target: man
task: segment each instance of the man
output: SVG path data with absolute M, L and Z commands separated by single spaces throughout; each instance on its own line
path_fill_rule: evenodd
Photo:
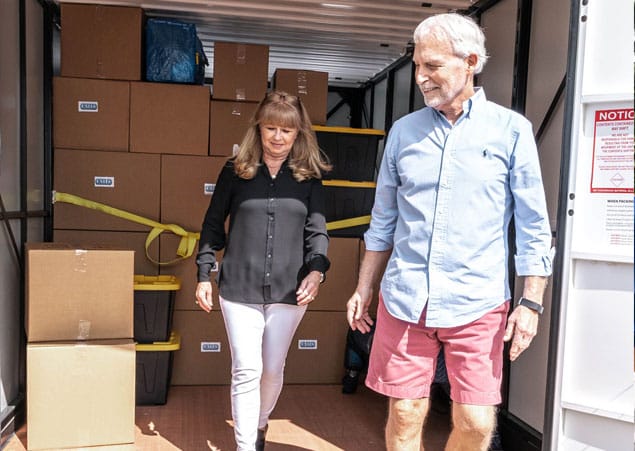
M 383 274 L 376 326 L 366 383 L 372 389 L 389 397 L 389 412 L 385 435 L 387 450 L 422 450 L 422 433 L 438 351 L 443 346 L 453 402 L 452 429 L 445 450 L 486 450 L 495 426 L 495 406 L 501 402 L 500 388 L 503 362 L 503 342 L 511 340 L 510 357 L 513 361 L 527 348 L 536 333 L 544 290 L 552 265 L 551 236 L 537 152 L 530 123 L 520 115 L 486 100 L 484 90 L 473 86 L 474 75 L 480 72 L 487 59 L 482 31 L 471 19 L 457 14 L 443 14 L 426 19 L 414 30 L 416 79 L 427 106 L 396 121 L 388 137 L 379 174 L 371 224 L 365 236 L 366 253 L 360 269 L 358 286 L 347 304 L 347 318 L 352 328 L 366 333 L 373 322 L 368 314 L 373 282 Z M 519 276 L 524 276 L 523 299 L 508 317 L 510 306 L 508 228 L 513 215 L 516 241 L 515 267 Z

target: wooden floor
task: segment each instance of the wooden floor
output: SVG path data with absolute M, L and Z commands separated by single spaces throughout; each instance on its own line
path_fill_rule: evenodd
M 267 451 L 294 451 L 307 450 L 330 451 L 340 450 L 353 451 L 385 450 L 383 434 L 387 409 L 386 399 L 361 385 L 355 394 L 341 394 L 341 385 L 286 385 L 270 421 L 266 447 Z M 229 386 L 172 386 L 169 392 L 167 405 L 159 406 L 136 406 L 136 435 L 135 446 L 136 450 L 159 451 L 181 450 L 186 451 L 213 450 L 231 451 L 235 449 L 231 419 Z M 442 451 L 449 428 L 449 416 L 431 409 L 424 439 L 425 451 Z M 28 428 L 27 424 L 7 441 L 2 451 L 25 451 Z

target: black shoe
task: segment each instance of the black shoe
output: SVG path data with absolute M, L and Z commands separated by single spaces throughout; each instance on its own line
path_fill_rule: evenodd
M 357 386 L 359 382 L 359 372 L 354 370 L 347 370 L 345 375 L 342 380 L 342 393 L 347 394 L 351 394 L 356 392 Z
M 266 435 L 268 429 L 268 425 L 262 429 L 258 429 L 257 434 L 257 438 L 255 446 L 256 451 L 264 451 L 265 447 Z

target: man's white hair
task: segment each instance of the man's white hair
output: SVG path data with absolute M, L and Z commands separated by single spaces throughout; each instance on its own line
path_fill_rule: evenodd
M 417 27 L 414 32 L 414 40 L 415 44 L 422 43 L 427 39 L 432 38 L 450 43 L 456 55 L 463 58 L 467 57 L 471 54 L 475 54 L 479 58 L 475 67 L 476 75 L 481 72 L 488 58 L 485 46 L 485 37 L 483 31 L 475 21 L 469 17 L 455 13 L 448 13 L 431 16 L 422 21 Z

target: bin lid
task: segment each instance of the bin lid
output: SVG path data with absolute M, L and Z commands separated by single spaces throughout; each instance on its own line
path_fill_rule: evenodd
M 180 349 L 180 336 L 176 331 L 172 331 L 170 335 L 169 341 L 163 342 L 155 342 L 147 344 L 136 343 L 135 347 L 136 351 L 174 351 Z
M 134 275 L 134 290 L 144 291 L 173 290 L 180 290 L 180 280 L 178 277 L 171 275 L 148 276 L 144 275 Z
M 339 127 L 331 126 L 327 126 L 313 125 L 312 128 L 315 132 L 325 132 L 345 134 L 371 135 L 384 136 L 385 132 L 382 130 L 377 129 L 361 128 Z

